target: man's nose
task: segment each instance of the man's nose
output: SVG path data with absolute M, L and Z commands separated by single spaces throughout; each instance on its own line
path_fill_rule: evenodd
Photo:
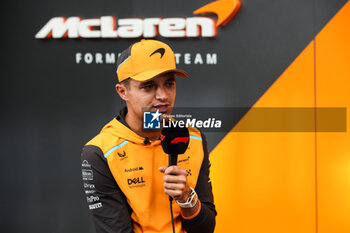
M 160 86 L 159 85 L 156 91 L 156 99 L 163 101 L 166 101 L 168 99 L 168 95 L 164 87 Z

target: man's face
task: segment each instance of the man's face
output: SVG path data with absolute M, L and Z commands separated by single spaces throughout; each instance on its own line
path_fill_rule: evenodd
M 157 76 L 150 80 L 142 82 L 131 79 L 129 83 L 129 87 L 125 93 L 125 98 L 128 108 L 128 114 L 134 114 L 138 119 L 142 119 L 143 111 L 155 111 L 159 110 L 163 114 L 170 115 L 175 102 L 176 92 L 176 78 L 174 73 L 168 73 Z

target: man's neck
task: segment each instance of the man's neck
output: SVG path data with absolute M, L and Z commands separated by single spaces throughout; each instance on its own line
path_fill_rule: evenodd
M 131 129 L 134 132 L 140 136 L 146 138 L 146 137 L 150 139 L 151 140 L 158 140 L 160 137 L 161 132 L 160 131 L 150 132 L 145 132 L 142 127 L 142 123 L 140 119 L 135 118 L 130 115 L 132 114 L 126 114 L 125 119 L 125 121 Z

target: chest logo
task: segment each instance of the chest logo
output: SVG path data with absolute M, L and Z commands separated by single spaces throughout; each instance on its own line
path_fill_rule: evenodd
M 141 187 L 145 186 L 146 180 L 145 182 L 144 177 L 135 177 L 137 178 L 127 179 L 127 181 L 130 189 L 131 188 Z
M 190 168 L 189 170 L 185 170 L 187 171 L 187 176 L 192 176 L 192 172 Z
M 126 152 L 124 150 L 123 153 L 121 153 L 117 152 L 118 156 L 122 158 L 124 158 L 126 156 Z
M 141 166 L 139 167 L 135 167 L 123 170 L 126 172 L 128 172 L 141 171 L 145 169 Z
M 184 163 L 189 162 L 190 158 L 190 156 L 185 157 L 187 158 L 179 159 L 178 163 Z

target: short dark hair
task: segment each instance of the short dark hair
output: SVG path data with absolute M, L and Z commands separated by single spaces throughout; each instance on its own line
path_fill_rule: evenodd
M 120 82 L 120 84 L 124 85 L 129 91 L 130 87 L 130 78 L 128 78 Z

